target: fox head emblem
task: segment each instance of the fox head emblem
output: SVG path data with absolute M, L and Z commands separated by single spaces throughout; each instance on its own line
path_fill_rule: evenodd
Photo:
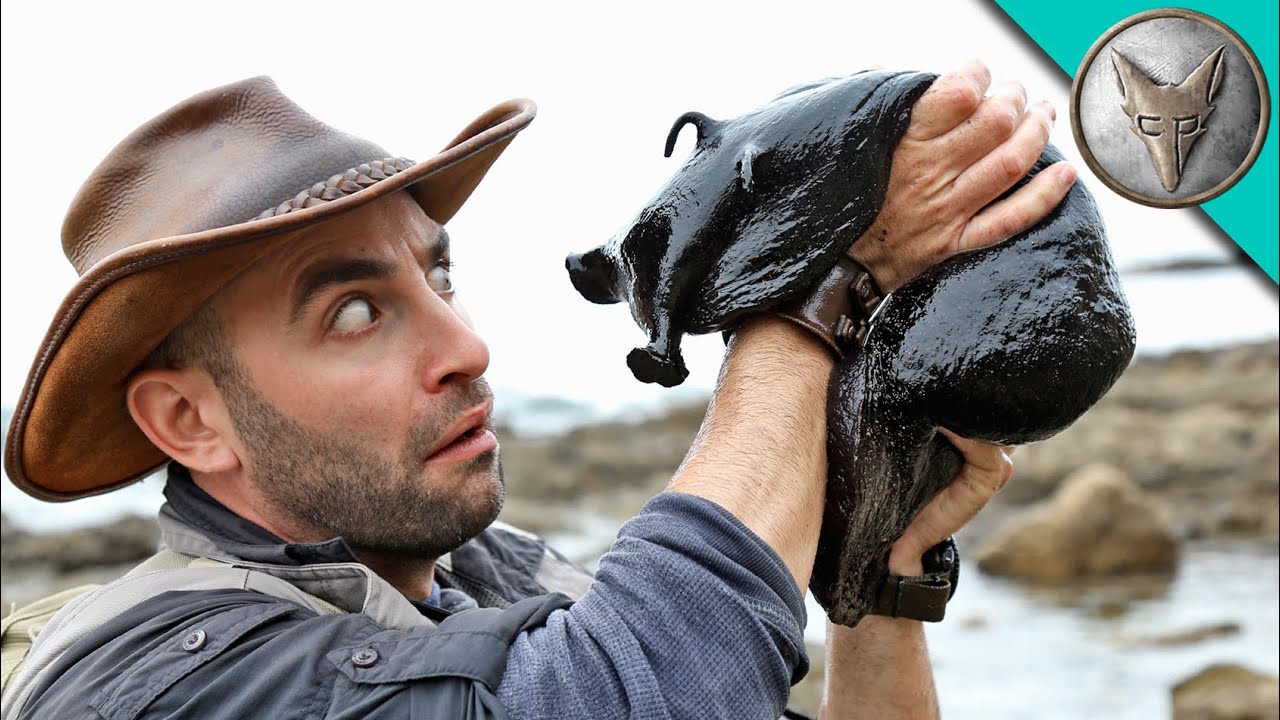
M 1178 187 L 1187 158 L 1197 139 L 1207 131 L 1206 121 L 1215 108 L 1210 103 L 1220 86 L 1224 74 L 1223 46 L 1213 51 L 1178 85 L 1159 85 L 1123 55 L 1113 50 L 1110 57 L 1123 101 L 1122 106 L 1131 119 L 1131 129 L 1146 145 L 1160 182 L 1166 191 L 1172 192 Z

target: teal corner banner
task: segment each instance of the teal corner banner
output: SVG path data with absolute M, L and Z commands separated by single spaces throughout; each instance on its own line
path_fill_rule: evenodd
M 1276 282 L 1280 249 L 1280 210 L 1277 174 L 1277 41 L 1280 12 L 1276 3 L 1239 0 L 1192 0 L 1178 3 L 1177 7 L 1196 11 L 1215 18 L 1233 29 L 1250 46 L 1263 68 L 1267 80 L 1271 106 L 1267 137 L 1255 164 L 1239 182 L 1224 194 L 1202 205 L 1203 210 Z M 1118 22 L 1140 12 L 1170 6 L 1138 0 L 1111 0 L 1104 2 L 1053 3 L 1040 0 L 996 0 L 997 5 L 1073 79 L 1081 62 L 1095 41 Z

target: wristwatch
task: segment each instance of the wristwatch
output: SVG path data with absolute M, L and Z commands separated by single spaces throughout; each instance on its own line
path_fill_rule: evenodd
M 945 615 L 946 604 L 954 594 L 958 581 L 960 563 L 957 546 L 952 536 L 926 551 L 922 558 L 923 574 L 918 576 L 901 576 L 884 573 L 870 614 L 932 622 L 941 621 Z

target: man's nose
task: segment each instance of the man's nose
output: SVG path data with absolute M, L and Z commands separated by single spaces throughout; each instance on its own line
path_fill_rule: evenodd
M 423 341 L 421 378 L 424 388 L 431 393 L 443 391 L 454 385 L 471 383 L 480 378 L 487 369 L 489 361 L 489 351 L 486 343 L 475 331 L 465 309 L 456 298 L 449 300 L 437 297 L 432 304 L 432 321 L 427 323 L 426 336 Z

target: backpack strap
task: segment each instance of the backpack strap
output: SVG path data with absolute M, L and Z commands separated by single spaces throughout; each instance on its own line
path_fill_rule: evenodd
M 100 589 L 102 585 L 91 584 L 74 587 L 37 600 L 13 611 L 0 624 L 0 640 L 2 644 L 0 655 L 0 693 L 7 691 L 10 681 L 22 667 L 36 639 L 53 617 L 64 607 L 77 598 Z M 165 550 L 161 550 L 131 570 L 126 577 L 166 570 L 205 566 L 228 566 L 220 562 Z
M 64 606 L 77 597 L 100 587 L 96 585 L 83 585 L 56 593 L 14 610 L 0 622 L 0 694 L 7 690 L 11 678 L 17 674 L 36 638 L 54 615 Z

